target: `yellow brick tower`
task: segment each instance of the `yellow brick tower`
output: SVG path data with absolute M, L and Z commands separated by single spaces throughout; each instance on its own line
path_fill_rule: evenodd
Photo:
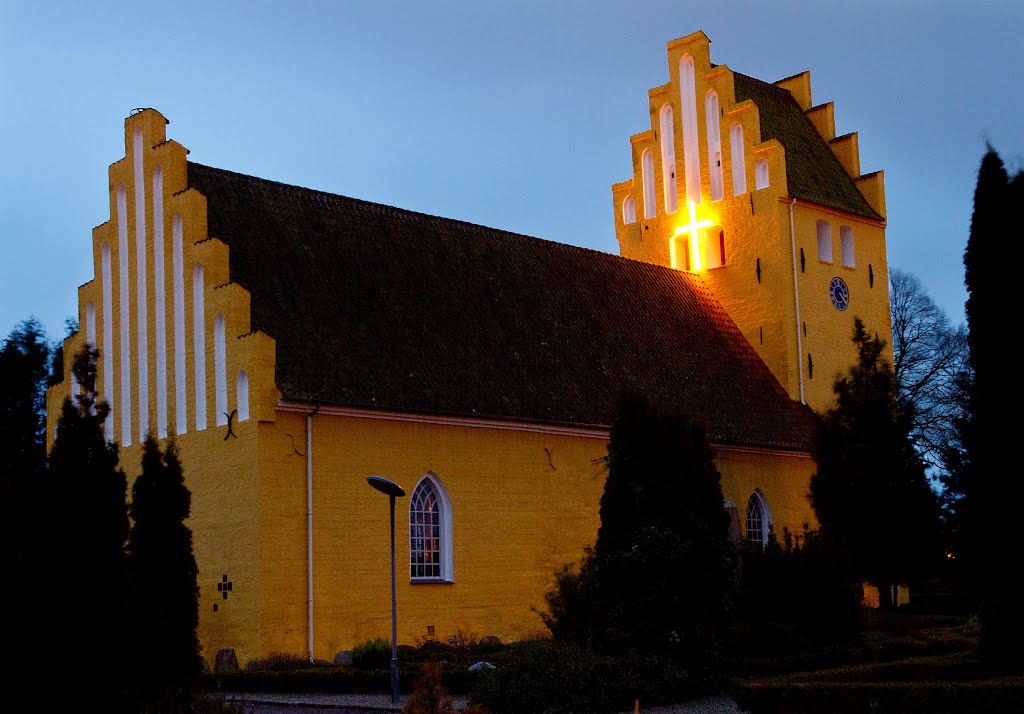
M 698 273 L 788 393 L 819 411 L 832 405 L 834 376 L 845 372 L 856 358 L 850 339 L 854 316 L 862 318 L 868 330 L 891 344 L 885 235 L 885 203 L 882 171 L 861 175 L 857 133 L 836 137 L 833 102 L 813 105 L 809 71 L 769 84 L 711 63 L 708 37 L 699 31 L 667 44 L 669 82 L 648 92 L 652 128 L 631 137 L 633 178 L 613 186 L 616 234 L 622 256 Z

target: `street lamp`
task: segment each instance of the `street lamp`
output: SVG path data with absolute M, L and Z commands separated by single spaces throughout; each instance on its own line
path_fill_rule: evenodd
M 397 652 L 397 612 L 396 589 L 395 523 L 395 498 L 405 496 L 405 490 L 395 482 L 380 476 L 369 476 L 366 481 L 375 489 L 389 496 L 390 504 L 391 573 L 392 634 L 391 684 L 392 692 L 392 703 L 397 704 L 399 700 L 399 678 Z

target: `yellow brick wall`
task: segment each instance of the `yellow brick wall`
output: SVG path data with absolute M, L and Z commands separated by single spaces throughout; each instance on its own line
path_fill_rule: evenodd
M 408 492 L 396 509 L 399 642 L 412 644 L 426 638 L 429 625 L 443 638 L 459 630 L 481 636 L 493 633 L 504 640 L 524 637 L 544 630 L 538 614 L 556 571 L 564 564 L 578 561 L 585 547 L 593 545 L 599 525 L 598 507 L 605 479 L 606 435 L 585 437 L 321 414 L 313 417 L 314 588 L 315 656 L 325 658 L 375 635 L 390 636 L 388 499 L 365 483 L 367 475 L 383 475 L 398 482 Z M 294 448 L 305 454 L 305 414 L 280 411 L 276 422 L 261 424 L 261 531 L 263 602 L 262 652 L 306 652 L 306 461 Z M 797 532 L 814 518 L 806 498 L 812 465 L 809 455 L 722 447 L 717 455 L 726 497 L 743 509 L 756 487 L 766 495 L 779 532 L 784 525 Z M 454 584 L 410 584 L 408 496 L 422 475 L 431 472 L 445 485 L 452 503 Z

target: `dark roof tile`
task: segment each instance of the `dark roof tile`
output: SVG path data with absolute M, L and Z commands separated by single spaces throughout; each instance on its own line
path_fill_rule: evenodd
M 806 116 L 789 91 L 734 71 L 735 101 L 740 102 L 751 98 L 759 109 L 762 142 L 777 138 L 785 149 L 787 182 L 790 196 L 876 220 L 883 219 L 868 203 L 831 149 Z
M 698 276 L 568 245 L 250 177 L 189 162 L 189 183 L 208 198 L 209 234 L 230 245 L 230 278 L 250 291 L 252 330 L 262 330 L 277 341 L 277 384 L 286 398 L 357 406 L 562 423 L 609 424 L 622 389 L 640 390 L 655 402 L 702 416 L 714 440 L 806 449 L 810 432 L 808 412 L 789 398 Z

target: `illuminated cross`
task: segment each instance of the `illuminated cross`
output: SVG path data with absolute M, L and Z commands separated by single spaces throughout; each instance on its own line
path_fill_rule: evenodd
M 675 228 L 675 237 L 689 234 L 689 245 L 691 256 L 690 265 L 692 270 L 696 271 L 701 269 L 699 231 L 713 225 L 713 221 L 709 220 L 697 221 L 695 205 L 691 200 L 687 204 L 690 224 Z M 670 242 L 670 256 L 671 268 L 680 269 L 676 245 L 678 241 L 674 237 Z

